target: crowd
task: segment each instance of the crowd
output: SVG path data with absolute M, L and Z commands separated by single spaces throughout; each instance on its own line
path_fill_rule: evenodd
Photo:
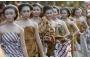
M 4 3 L 0 3 L 0 56 L 7 57 L 89 57 L 90 55 L 90 10 L 88 8 L 85 10 L 83 10 L 83 8 L 74 7 L 71 9 L 68 7 L 59 8 L 61 7 L 59 6 L 54 6 L 44 5 L 46 6 L 39 4 L 41 3 L 35 3 L 31 5 L 30 3 L 21 3 L 17 5 L 13 4 L 4 5 L 6 4 Z M 86 13 L 82 12 L 85 11 Z

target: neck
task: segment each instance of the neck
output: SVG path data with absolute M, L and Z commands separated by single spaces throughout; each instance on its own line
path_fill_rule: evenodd
M 29 19 L 30 18 L 22 18 L 23 21 L 25 21 Z
M 67 17 L 62 17 L 62 19 L 67 19 Z
M 79 18 L 81 16 L 74 16 L 75 18 Z
M 62 20 L 67 21 L 67 17 L 61 17 L 61 19 L 64 19 Z
M 46 17 L 48 21 L 51 21 L 53 19 Z
M 56 20 L 57 18 L 58 17 L 53 17 L 53 20 Z
M 37 16 L 36 18 L 34 15 L 33 19 L 36 20 L 40 18 L 40 17 Z
M 51 19 L 48 19 L 48 21 L 51 21 Z
M 13 22 L 7 21 L 6 24 L 11 26 L 11 25 L 15 23 Z
M 6 19 L 7 21 L 6 22 L 11 24 L 12 23 L 14 22 L 14 19 Z

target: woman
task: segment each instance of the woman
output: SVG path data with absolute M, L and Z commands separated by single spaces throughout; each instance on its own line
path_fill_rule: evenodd
M 82 35 L 80 39 L 81 39 L 81 43 L 80 41 L 81 45 L 82 53 L 83 55 L 81 56 L 86 57 L 90 57 L 90 25 L 89 21 L 90 17 L 90 11 L 88 9 L 87 12 L 87 16 L 86 14 L 87 18 L 87 22 L 89 26 L 89 27 Z
M 70 40 L 67 40 L 66 36 L 68 36 L 70 33 L 65 22 L 63 20 L 60 20 L 60 19 L 59 20 L 57 16 L 58 16 L 58 9 L 55 8 L 53 8 L 53 20 L 56 22 L 55 32 L 56 31 L 56 45 L 55 45 L 55 48 L 56 50 L 55 50 L 55 55 L 56 57 L 69 57 L 70 55 L 67 54 L 70 54 L 68 50 L 70 50 L 71 47 L 70 47 Z M 66 52 L 67 50 L 68 52 Z M 69 49 L 68 49 L 69 48 Z M 63 52 L 64 51 L 64 52 Z
M 66 37 L 71 41 L 71 48 L 72 56 L 74 56 L 75 45 L 76 43 L 75 34 L 79 32 L 79 30 L 74 21 L 71 21 L 71 19 L 69 19 L 70 13 L 69 9 L 65 8 L 62 8 L 60 12 L 61 14 L 61 20 L 65 21 L 66 24 L 70 33 L 71 34 Z
M 53 6 L 53 11 L 55 15 L 54 17 L 57 17 L 59 20 L 61 18 L 60 11 L 59 7 L 55 6 Z
M 5 52 L 5 56 L 10 57 L 26 57 L 27 55 L 27 53 L 24 39 L 23 34 L 23 29 L 14 23 L 15 19 L 16 20 L 18 16 L 18 8 L 17 10 L 16 6 L 12 5 L 8 5 L 4 8 L 3 12 L 6 22 L 5 24 L 4 22 L 4 24 L 0 26 L 0 41 L 1 47 L 4 51 Z
M 15 22 L 24 29 L 24 33 L 25 41 L 27 49 L 28 55 L 30 57 L 36 57 L 37 56 L 38 57 L 40 53 L 40 56 L 44 56 L 43 47 L 39 36 L 38 25 L 34 22 L 31 20 L 30 21 L 30 16 L 32 9 L 32 8 L 29 4 L 25 3 L 20 5 L 19 4 L 18 10 L 19 8 L 19 12 L 21 16 L 21 19 Z
M 42 20 L 41 18 L 42 10 L 42 6 L 38 3 L 37 3 L 33 4 L 32 16 L 31 14 L 32 18 L 31 19 L 38 24 L 40 24 Z
M 43 38 L 42 38 L 44 49 L 45 54 L 50 57 L 50 56 L 54 56 L 54 52 L 52 51 L 54 51 L 55 37 L 55 23 L 52 19 L 53 14 L 53 10 L 52 7 L 48 6 L 44 6 L 43 9 L 43 17 L 42 18 L 43 20 L 41 24 L 41 33 Z
M 39 30 L 40 39 L 42 40 L 42 38 L 43 38 L 41 33 L 42 29 L 42 25 L 43 21 L 41 17 L 42 13 L 42 7 L 39 3 L 35 3 L 34 5 L 33 3 L 33 8 L 31 16 L 32 16 L 31 20 L 36 23 L 38 24 Z
M 83 52 L 85 48 L 84 49 L 82 49 L 83 43 L 82 43 L 83 39 L 85 39 L 85 37 L 83 35 L 84 35 L 84 33 L 88 27 L 88 25 L 87 26 L 86 17 L 82 16 L 82 10 L 80 8 L 74 8 L 72 14 L 73 19 L 80 31 L 77 35 L 77 42 L 78 42 L 78 45 L 80 45 L 78 46 L 79 50 L 78 50 L 78 55 L 75 55 L 79 57 L 81 56 L 83 56 Z M 82 38 L 84 38 L 82 39 Z
M 86 17 L 82 16 L 82 9 L 78 8 L 74 8 L 72 12 L 72 15 L 73 19 L 77 25 L 80 30 L 81 34 L 82 33 L 88 28 L 88 25 L 86 21 Z M 81 27 L 79 26 L 82 25 Z

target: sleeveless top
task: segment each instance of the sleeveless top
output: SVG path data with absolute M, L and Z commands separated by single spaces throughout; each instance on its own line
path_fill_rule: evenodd
M 9 57 L 23 57 L 24 56 L 23 51 L 21 46 L 20 35 L 18 33 L 14 32 L 8 32 L 6 33 L 2 33 L 1 36 L 0 42 L 2 47 L 4 51 L 6 56 Z
M 65 37 L 61 37 L 63 38 L 58 38 L 56 39 L 60 39 L 56 41 L 55 49 L 54 52 L 54 56 L 57 57 L 71 57 L 71 52 L 70 51 L 71 47 L 71 43 L 70 40 L 69 40 Z M 56 28 L 56 37 L 63 36 L 66 34 L 65 28 L 63 27 L 62 23 L 60 24 L 61 23 L 56 24 L 58 25 L 58 28 Z M 58 32 L 58 36 L 57 34 Z M 59 21 L 58 20 L 58 22 L 59 22 Z

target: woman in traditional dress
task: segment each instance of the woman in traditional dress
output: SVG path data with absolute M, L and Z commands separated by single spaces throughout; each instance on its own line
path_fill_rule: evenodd
M 23 34 L 24 36 L 23 31 L 24 30 L 13 22 L 16 20 L 18 16 L 18 8 L 17 10 L 16 6 L 12 5 L 8 5 L 4 8 L 3 12 L 6 22 L 5 24 L 4 22 L 4 24 L 0 26 L 0 43 L 1 47 L 3 50 L 5 54 L 5 56 L 10 57 L 26 57 L 27 56 L 27 52 L 24 39 Z
M 21 16 L 21 19 L 15 22 L 24 29 L 24 35 L 27 49 L 28 55 L 30 57 L 38 57 L 40 53 L 40 56 L 45 56 L 43 51 L 43 47 L 40 39 L 38 27 L 38 24 L 37 24 L 31 20 L 30 19 L 30 15 L 32 11 L 32 9 L 31 5 L 28 4 L 28 3 L 24 3 L 20 5 L 19 5 L 18 9 L 19 7 L 19 12 Z
M 41 23 L 42 19 L 41 20 L 42 9 L 42 5 L 38 3 L 36 3 L 31 6 L 33 6 L 32 15 L 30 16 L 32 16 L 31 20 L 35 22 L 39 25 Z
M 52 19 L 53 15 L 53 11 L 52 7 L 48 6 L 44 6 L 43 9 L 43 18 L 42 16 L 43 22 L 41 23 L 42 29 L 41 27 L 41 32 L 43 39 L 42 38 L 44 49 L 45 54 L 50 57 L 50 56 L 54 56 L 54 52 L 52 51 L 54 51 L 55 37 L 55 23 Z
M 70 33 L 71 34 L 66 37 L 71 41 L 71 51 L 73 57 L 74 55 L 75 45 L 76 43 L 75 34 L 79 32 L 79 30 L 75 23 L 73 22 L 75 21 L 72 21 L 69 19 L 70 13 L 69 9 L 65 8 L 62 8 L 60 12 L 61 14 L 61 20 L 63 20 L 66 24 Z
M 73 21 L 75 22 L 80 31 L 77 35 L 76 33 L 78 45 L 77 49 L 78 48 L 77 52 L 78 51 L 77 55 L 78 57 L 83 56 L 84 56 L 83 53 L 83 52 L 85 48 L 83 49 L 81 48 L 85 45 L 81 42 L 85 40 L 82 40 L 86 38 L 83 36 L 86 30 L 87 28 L 88 30 L 88 26 L 86 21 L 86 17 L 82 16 L 82 10 L 79 8 L 74 8 L 72 12 Z
M 43 21 L 41 17 L 42 13 L 42 5 L 38 4 L 40 3 L 35 3 L 34 5 L 33 3 L 33 8 L 31 16 L 31 20 L 36 23 L 38 24 L 39 30 L 40 39 L 42 40 L 42 38 L 43 38 L 41 33 L 42 29 L 42 25 Z
M 80 40 L 81 38 L 81 42 L 79 43 L 81 43 L 82 55 L 84 57 L 90 57 L 90 21 L 89 23 L 90 19 L 90 10 L 87 10 L 87 15 L 86 13 L 87 20 L 87 24 L 88 22 L 89 28 L 85 31 L 84 31 L 83 35 L 82 33 Z
M 70 40 L 69 40 L 65 37 L 68 36 L 70 33 L 65 22 L 62 20 L 58 19 L 57 14 L 58 16 L 58 9 L 57 8 L 53 8 L 53 20 L 55 21 L 56 25 L 55 29 L 56 35 L 55 33 L 56 39 L 55 49 L 54 53 L 55 51 L 54 56 L 57 57 L 70 57 L 71 56 L 71 52 L 70 49 L 71 51 L 70 47 L 71 49 L 70 44 Z

